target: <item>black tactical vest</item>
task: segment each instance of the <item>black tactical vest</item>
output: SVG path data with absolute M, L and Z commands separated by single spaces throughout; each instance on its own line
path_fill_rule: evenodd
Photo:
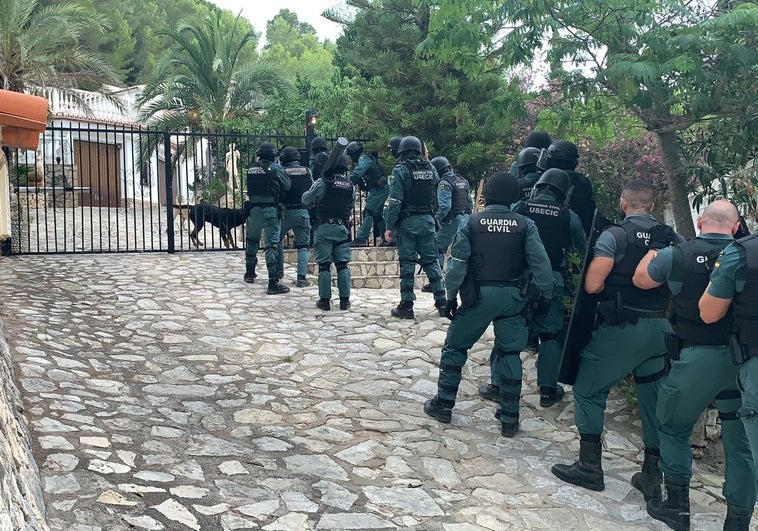
M 589 180 L 585 175 L 576 172 L 568 171 L 571 185 L 573 189 L 567 206 L 576 213 L 580 220 L 584 229 L 585 235 L 589 235 L 593 219 L 596 206 L 592 186 Z
M 476 281 L 480 283 L 497 283 L 518 280 L 526 267 L 525 248 L 527 220 L 524 216 L 514 212 L 498 212 L 485 210 L 471 215 L 469 219 L 469 226 L 471 253 L 468 266 Z
M 700 237 L 672 247 L 673 252 L 672 268 L 669 280 L 682 282 L 682 290 L 677 294 L 672 296 L 673 308 L 671 319 L 672 326 L 677 335 L 684 340 L 699 344 L 710 345 L 728 345 L 728 317 L 711 324 L 706 324 L 700 319 L 698 303 L 709 282 L 709 276 L 720 252 L 732 240 L 707 240 Z
M 752 235 L 738 240 L 738 244 L 744 249 L 746 282 L 743 291 L 736 295 L 732 309 L 733 313 L 734 324 L 740 343 L 754 349 L 758 349 L 758 235 Z
M 632 280 L 636 267 L 649 248 L 650 229 L 659 223 L 654 220 L 636 218 L 632 221 L 628 217 L 618 225 L 614 226 L 609 229 L 616 240 L 616 249 L 626 249 L 622 260 L 615 264 L 605 283 L 605 288 L 602 294 L 604 300 L 617 301 L 617 293 L 621 293 L 622 304 L 627 307 L 651 311 L 661 311 L 667 308 L 670 296 L 670 291 L 665 283 L 657 288 L 646 290 L 638 288 L 633 284 Z
M 285 166 L 285 173 L 291 178 L 291 189 L 284 192 L 284 206 L 291 209 L 301 208 L 305 208 L 302 202 L 302 197 L 303 193 L 310 189 L 313 182 L 311 176 L 309 169 L 301 165 L 296 161 Z
M 353 183 L 343 174 L 336 174 L 333 182 L 327 186 L 324 196 L 316 205 L 316 215 L 319 220 L 336 219 L 347 221 L 353 208 Z
M 550 199 L 532 199 L 519 202 L 515 211 L 532 219 L 537 227 L 542 241 L 551 263 L 552 270 L 562 270 L 565 254 L 572 244 L 572 239 L 570 227 L 570 210 L 561 203 Z
M 470 188 L 467 180 L 460 175 L 450 172 L 445 175 L 444 179 L 449 183 L 452 189 L 451 198 L 451 204 L 450 211 L 447 217 L 451 218 L 458 214 L 467 212 L 469 207 L 469 197 Z
M 366 191 L 377 187 L 378 180 L 386 175 L 385 174 L 384 170 L 375 158 L 371 157 L 372 161 L 371 165 L 361 177 L 359 184 L 360 189 Z
M 426 213 L 431 214 L 433 211 L 433 205 L 436 198 L 436 186 L 434 182 L 434 167 L 427 161 L 418 159 L 414 160 L 410 160 L 400 163 L 408 171 L 410 178 L 408 186 L 404 191 L 404 197 L 401 210 L 401 215 L 423 214 Z
M 518 179 L 519 186 L 521 195 L 520 194 L 520 199 L 525 200 L 530 198 L 533 188 L 536 183 L 539 179 L 539 175 L 536 173 L 529 173 Z
M 312 154 L 310 160 L 309 164 L 309 168 L 311 171 L 312 179 L 320 179 L 322 170 L 328 159 L 329 155 L 327 152 L 322 151 L 316 154 Z
M 257 162 L 247 170 L 247 189 L 249 197 L 256 196 L 270 196 L 275 204 L 279 201 L 281 187 L 279 179 L 274 172 L 269 170 L 270 162 L 265 161 L 261 162 Z

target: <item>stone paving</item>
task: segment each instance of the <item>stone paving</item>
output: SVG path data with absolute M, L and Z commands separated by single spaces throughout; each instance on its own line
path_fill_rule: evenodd
M 81 531 L 138 529 L 267 530 L 408 529 L 458 531 L 543 529 L 582 530 L 644 530 L 665 528 L 646 515 L 642 498 L 628 483 L 643 458 L 638 416 L 618 389 L 610 396 L 604 442 L 605 492 L 592 492 L 559 482 L 548 470 L 553 463 L 573 461 L 578 449 L 571 397 L 556 407 L 541 410 L 535 384 L 534 354 L 526 352 L 521 431 L 514 439 L 501 438 L 494 414 L 495 405 L 476 396 L 476 387 L 487 381 L 491 328 L 471 352 L 451 425 L 442 425 L 422 413 L 422 403 L 435 393 L 440 349 L 448 322 L 435 314 L 430 294 L 419 294 L 415 321 L 398 321 L 388 316 L 399 295 L 395 290 L 355 289 L 350 311 L 316 309 L 316 286 L 274 297 L 265 295 L 265 283 L 242 283 L 242 252 L 217 253 L 20 256 L 0 260 L 0 313 L 16 363 L 16 375 L 34 438 L 34 455 L 40 469 L 48 524 L 52 530 Z M 725 508 L 720 492 L 722 464 L 712 457 L 698 462 L 692 490 L 694 530 L 721 530 Z M 285 280 L 292 285 L 295 273 L 290 266 Z

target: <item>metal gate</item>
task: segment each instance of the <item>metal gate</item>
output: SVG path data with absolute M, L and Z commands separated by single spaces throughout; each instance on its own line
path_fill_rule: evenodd
M 169 252 L 193 250 L 225 250 L 226 246 L 216 229 L 207 223 L 199 233 L 199 246 L 193 245 L 188 234 L 193 225 L 188 220 L 188 210 L 200 200 L 221 207 L 241 209 L 244 201 L 246 168 L 255 161 L 254 150 L 261 142 L 268 141 L 278 146 L 291 145 L 299 148 L 306 158 L 305 136 L 257 136 L 234 133 L 185 132 L 181 133 L 152 130 L 148 128 L 123 128 L 95 124 L 88 126 L 50 127 L 43 133 L 38 151 L 12 150 L 9 158 L 11 195 L 12 253 L 17 254 L 127 252 Z M 244 227 L 238 227 L 233 240 L 240 248 L 244 246 Z M 356 206 L 357 225 L 363 208 L 360 201 Z

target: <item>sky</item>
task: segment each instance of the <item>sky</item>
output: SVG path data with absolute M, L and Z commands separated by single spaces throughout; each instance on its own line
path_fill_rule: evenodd
M 341 26 L 321 17 L 321 13 L 325 10 L 341 3 L 337 0 L 209 0 L 220 8 L 232 11 L 235 15 L 242 11 L 242 16 L 248 19 L 256 30 L 261 33 L 261 40 L 265 40 L 266 23 L 272 19 L 281 9 L 288 9 L 297 14 L 299 21 L 311 24 L 315 29 L 320 40 L 330 39 L 333 43 L 341 33 Z

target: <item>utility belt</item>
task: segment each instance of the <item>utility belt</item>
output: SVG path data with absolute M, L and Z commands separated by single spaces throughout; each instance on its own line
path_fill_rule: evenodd
M 641 318 L 666 318 L 666 310 L 650 310 L 625 307 L 621 301 L 621 293 L 617 293 L 617 299 L 609 301 L 602 301 L 597 304 L 596 311 L 596 325 L 602 324 L 613 326 L 619 326 L 623 328 L 625 324 L 636 324 Z
M 729 339 L 729 344 L 732 360 L 737 366 L 747 361 L 752 358 L 758 357 L 758 347 L 754 347 L 740 343 L 739 339 L 736 335 L 732 334 Z
M 341 225 L 348 226 L 348 220 L 343 218 L 319 218 L 316 223 L 320 225 L 325 224 Z
M 288 204 L 284 204 L 284 207 L 289 210 L 304 209 L 306 208 L 304 204 L 302 203 L 292 203 Z
M 676 360 L 680 360 L 680 354 L 682 349 L 691 347 L 708 346 L 726 346 L 728 342 L 715 342 L 711 343 L 705 342 L 687 340 L 682 338 L 676 334 L 665 333 L 664 339 L 669 359 Z M 756 355 L 758 355 L 758 351 L 756 351 Z
M 477 281 L 478 286 L 512 287 L 521 287 L 522 280 L 520 278 L 518 279 L 507 280 L 501 281 Z
M 399 213 L 398 219 L 401 220 L 408 217 L 418 215 L 432 215 L 433 213 L 431 207 L 426 208 L 416 209 L 410 209 L 404 210 Z
M 255 203 L 250 203 L 251 207 L 254 208 L 259 207 L 257 208 L 273 207 L 277 207 L 278 205 L 277 203 L 273 202 L 260 203 L 254 202 Z

